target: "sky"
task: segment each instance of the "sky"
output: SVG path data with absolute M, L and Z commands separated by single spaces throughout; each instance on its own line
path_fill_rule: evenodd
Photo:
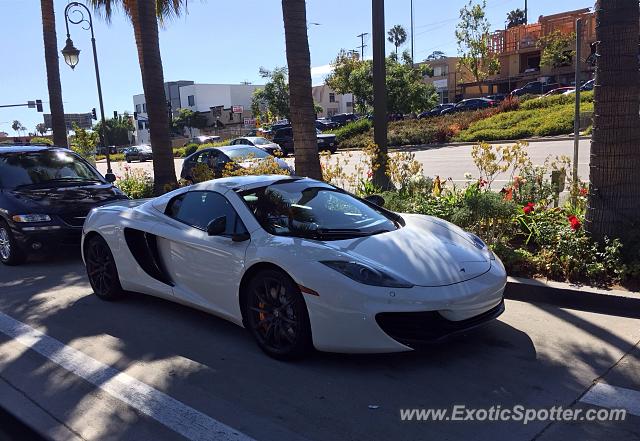
M 188 14 L 169 21 L 159 33 L 165 81 L 192 80 L 198 83 L 238 83 L 244 81 L 260 84 L 259 67 L 286 66 L 285 43 L 280 0 L 188 0 Z M 24 103 L 29 100 L 43 99 L 44 113 L 48 113 L 48 98 L 39 0 L 0 0 L 0 15 L 3 19 L 0 28 L 0 105 Z M 341 48 L 356 49 L 360 44 L 359 33 L 371 33 L 371 0 L 307 0 L 308 32 L 314 85 L 321 84 L 330 70 L 329 65 Z M 94 25 L 106 115 L 112 117 L 113 111 L 133 113 L 132 95 L 142 93 L 140 73 L 132 27 L 124 14 L 118 10 L 108 25 L 101 16 L 94 14 Z M 420 62 L 436 49 L 455 57 L 457 50 L 454 32 L 460 10 L 466 0 L 414 0 L 415 59 Z M 75 45 L 81 52 L 79 65 L 72 71 L 60 57 L 60 72 L 65 113 L 86 113 L 98 107 L 98 103 L 89 32 L 76 25 L 70 25 L 70 33 Z M 528 0 L 529 22 L 535 22 L 539 16 L 593 6 L 593 0 Z M 0 108 L 0 130 L 17 136 L 11 128 L 12 120 L 18 120 L 31 132 L 44 118 L 32 108 Z M 511 9 L 524 8 L 524 0 L 487 0 L 487 16 L 494 29 L 504 28 L 506 15 Z M 385 24 L 387 29 L 398 23 L 410 29 L 410 0 L 385 0 Z M 65 44 L 64 10 L 68 0 L 54 0 L 59 51 Z M 369 35 L 365 40 L 365 57 L 371 57 L 371 43 Z M 387 42 L 387 54 L 393 50 L 393 46 Z

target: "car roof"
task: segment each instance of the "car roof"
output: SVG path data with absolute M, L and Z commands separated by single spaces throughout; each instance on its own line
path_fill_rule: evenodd
M 332 187 L 321 181 L 317 181 L 309 178 L 281 175 L 247 175 L 245 176 L 238 176 L 222 178 L 212 180 L 196 184 L 191 187 L 192 190 L 204 190 L 224 192 L 230 190 L 239 191 L 243 191 L 266 186 L 272 185 L 278 182 L 303 181 L 323 186 Z
M 51 146 L 41 146 L 19 145 L 4 145 L 0 147 L 0 153 L 25 153 L 38 152 L 50 150 L 54 150 L 71 151 L 65 147 Z

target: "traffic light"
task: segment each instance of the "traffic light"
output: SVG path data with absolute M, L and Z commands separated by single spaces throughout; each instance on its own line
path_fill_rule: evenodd
M 94 120 L 98 120 L 97 119 L 96 109 L 94 107 L 91 112 L 92 116 L 93 121 Z
M 113 111 L 114 120 L 115 119 L 119 118 L 118 117 L 118 113 L 117 111 Z
M 43 113 L 43 109 L 42 100 L 36 100 L 36 106 L 37 112 Z

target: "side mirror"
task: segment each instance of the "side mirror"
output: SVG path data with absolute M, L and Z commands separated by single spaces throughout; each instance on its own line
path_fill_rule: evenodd
M 207 226 L 207 232 L 209 236 L 218 236 L 224 234 L 226 230 L 226 222 L 227 224 L 226 216 L 221 216 L 211 221 Z
M 366 201 L 381 207 L 385 207 L 384 206 L 385 201 L 383 197 L 379 195 L 369 195 L 364 198 Z
M 107 173 L 105 176 L 105 180 L 110 183 L 113 184 L 116 180 L 116 176 L 112 173 Z

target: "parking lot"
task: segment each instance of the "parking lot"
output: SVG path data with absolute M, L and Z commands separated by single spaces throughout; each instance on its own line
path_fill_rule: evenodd
M 401 409 L 451 409 L 458 404 L 470 409 L 508 408 L 519 405 L 529 408 L 607 409 L 612 403 L 594 395 L 594 384 L 609 384 L 629 393 L 630 402 L 636 399 L 640 385 L 639 321 L 633 318 L 508 300 L 505 313 L 496 321 L 483 328 L 419 352 L 383 355 L 349 355 L 318 353 L 296 363 L 278 362 L 262 354 L 245 330 L 201 312 L 160 300 L 133 294 L 121 302 L 102 302 L 92 294 L 80 258 L 73 251 L 15 268 L 0 266 L 0 405 L 9 408 L 55 439 L 146 440 L 191 439 L 252 439 L 262 440 L 307 439 L 375 440 L 468 439 L 517 440 L 606 439 L 629 440 L 640 438 L 640 408 L 623 422 L 477 421 L 401 421 Z

